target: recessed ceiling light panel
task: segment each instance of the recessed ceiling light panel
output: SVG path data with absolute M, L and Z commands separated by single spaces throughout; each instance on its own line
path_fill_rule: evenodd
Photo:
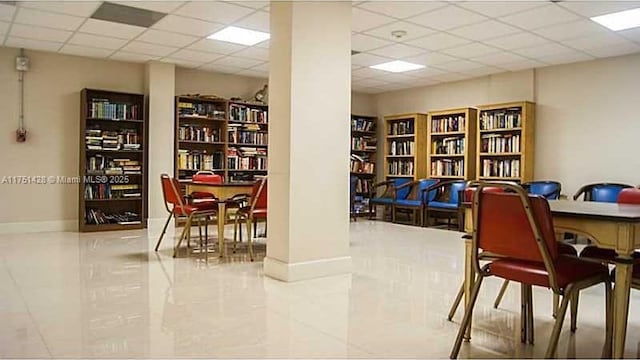
M 590 18 L 591 20 L 600 24 L 612 30 L 617 31 L 624 30 L 637 27 L 640 27 L 640 8 L 633 9 L 619 12 L 593 17 Z
M 208 36 L 207 39 L 217 40 L 239 44 L 249 46 L 251 46 L 267 40 L 270 38 L 270 34 L 268 33 L 252 30 L 231 26 L 229 26 L 215 33 Z
M 425 68 L 425 66 L 423 65 L 416 64 L 398 60 L 395 61 L 393 61 L 372 66 L 369 67 L 371 68 L 396 73 L 403 72 Z

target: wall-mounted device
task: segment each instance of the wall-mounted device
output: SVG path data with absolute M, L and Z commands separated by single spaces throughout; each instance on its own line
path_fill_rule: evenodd
M 24 73 L 28 71 L 30 66 L 30 62 L 29 58 L 24 55 L 24 49 L 20 49 L 20 55 L 16 57 L 16 69 L 19 73 L 18 78 L 20 90 L 19 122 L 19 126 L 16 132 L 16 141 L 21 143 L 26 141 L 27 135 L 27 131 L 24 126 Z

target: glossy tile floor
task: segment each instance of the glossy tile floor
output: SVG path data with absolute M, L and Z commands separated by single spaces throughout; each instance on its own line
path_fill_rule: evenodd
M 459 233 L 378 222 L 359 221 L 351 224 L 351 239 L 354 273 L 347 275 L 295 283 L 284 283 L 263 277 L 262 262 L 249 263 L 241 254 L 221 263 L 212 254 L 206 262 L 201 254 L 171 258 L 171 241 L 165 241 L 159 254 L 152 251 L 156 236 L 145 231 L 119 232 L 93 234 L 49 233 L 0 236 L 0 357 L 75 358 L 386 358 L 444 358 L 448 356 L 461 315 L 461 308 L 453 322 L 446 321 L 447 311 L 462 280 L 463 246 Z M 463 345 L 461 357 L 543 357 L 552 324 L 550 291 L 542 289 L 535 290 L 536 345 L 519 344 L 519 287 L 511 285 L 499 310 L 491 307 L 501 282 L 489 278 L 481 294 L 475 316 L 472 343 Z M 581 294 L 578 329 L 575 335 L 569 334 L 567 321 L 560 340 L 558 357 L 599 358 L 604 340 L 603 288 L 598 286 Z M 640 292 L 633 292 L 626 355 L 637 358 L 640 350 Z

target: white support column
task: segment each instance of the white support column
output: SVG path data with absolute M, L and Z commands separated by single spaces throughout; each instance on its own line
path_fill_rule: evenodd
M 270 121 L 269 138 L 268 237 L 267 256 L 264 261 L 265 275 L 286 281 L 293 281 L 351 272 L 351 259 L 349 253 L 349 143 L 351 88 L 351 2 L 289 2 L 271 1 L 271 21 L 269 99 Z

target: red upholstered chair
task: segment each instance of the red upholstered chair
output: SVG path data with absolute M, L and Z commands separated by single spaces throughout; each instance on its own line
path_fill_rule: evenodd
M 192 180 L 194 182 L 208 184 L 220 184 L 224 181 L 221 175 L 217 175 L 210 171 L 199 171 L 193 175 Z M 189 194 L 193 199 L 217 199 L 214 193 L 199 191 L 195 191 Z
M 200 201 L 189 205 L 180 192 L 180 184 L 178 180 L 170 177 L 166 174 L 161 174 L 161 182 L 165 206 L 169 214 L 166 222 L 164 226 L 160 237 L 154 250 L 157 251 L 164 235 L 169 222 L 172 217 L 186 217 L 186 222 L 178 242 L 174 249 L 173 257 L 176 257 L 179 247 L 186 236 L 188 243 L 190 239 L 190 229 L 194 218 L 199 221 L 203 218 L 207 218 L 210 216 L 216 216 L 218 204 L 216 200 Z
M 248 205 L 240 208 L 237 210 L 234 231 L 234 245 L 236 241 L 236 232 L 235 230 L 239 228 L 239 221 L 245 220 L 247 228 L 248 245 L 250 260 L 254 261 L 252 243 L 251 224 L 261 220 L 266 221 L 267 215 L 267 177 L 265 176 L 254 183 L 251 196 L 248 200 Z
M 525 190 L 516 184 L 504 183 L 486 183 L 480 182 L 474 195 L 473 204 L 474 227 L 472 239 L 472 264 L 477 275 L 477 280 L 470 295 L 470 299 L 450 356 L 452 358 L 457 358 L 463 338 L 471 319 L 472 311 L 477 299 L 484 278 L 494 276 L 521 283 L 523 304 L 521 318 L 521 341 L 533 343 L 532 285 L 550 288 L 563 298 L 545 356 L 553 358 L 569 301 L 581 290 L 600 283 L 605 285 L 607 319 L 605 341 L 605 355 L 610 354 L 612 332 L 611 295 L 611 287 L 608 269 L 604 265 L 560 254 L 555 236 L 551 214 L 547 200 L 540 196 L 528 195 Z M 481 267 L 481 251 L 486 251 L 498 257 Z M 484 187 L 499 187 L 514 193 L 503 193 L 485 192 Z

